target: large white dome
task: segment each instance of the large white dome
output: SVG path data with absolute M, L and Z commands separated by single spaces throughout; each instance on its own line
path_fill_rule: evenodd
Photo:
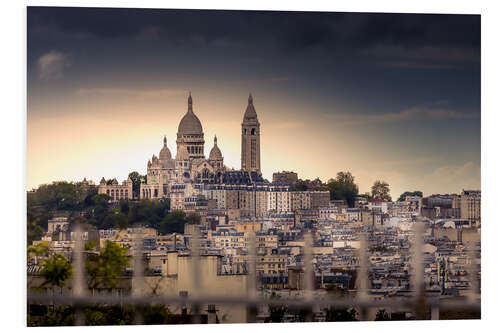
M 198 134 L 199 135 L 203 134 L 203 131 L 201 123 L 197 116 L 194 114 L 192 106 L 192 98 L 189 94 L 188 103 L 188 110 L 181 120 L 178 127 L 178 136 L 187 135 L 194 135 Z

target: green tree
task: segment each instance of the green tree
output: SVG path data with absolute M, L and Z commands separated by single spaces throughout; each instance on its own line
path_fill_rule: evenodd
M 45 241 L 42 241 L 35 245 L 31 246 L 29 246 L 27 251 L 28 257 L 29 258 L 33 257 L 35 264 L 38 264 L 38 258 L 41 257 L 47 256 L 49 251 L 49 243 Z
M 45 184 L 41 185 L 33 192 L 28 193 L 28 204 L 37 206 L 39 205 L 43 206 L 49 210 L 73 210 L 80 209 L 84 199 L 83 192 L 78 190 L 75 184 L 63 181 L 58 181 L 51 184 Z
M 326 309 L 326 316 L 325 321 L 330 322 L 355 321 L 357 321 L 356 317 L 357 313 L 358 312 L 354 309 L 340 308 L 330 307 Z
M 47 310 L 41 315 L 35 315 L 32 310 L 34 308 L 32 304 L 29 308 L 27 319 L 27 326 L 31 327 L 50 326 L 48 327 L 59 326 L 70 326 L 74 325 L 75 321 L 75 307 L 71 306 L 59 306 L 48 309 L 44 306 L 41 308 Z
M 278 323 L 282 322 L 285 315 L 288 309 L 286 305 L 270 305 L 272 304 L 268 305 L 269 316 L 265 321 L 265 322 Z M 281 297 L 280 296 L 273 292 L 270 298 L 273 299 L 278 299 Z
M 327 285 L 326 283 L 326 288 L 328 295 L 330 295 L 334 297 L 343 297 L 345 294 L 344 288 L 343 288 L 339 286 L 335 283 L 328 283 Z
M 48 220 L 53 217 L 53 213 L 49 209 L 49 207 L 42 203 L 38 203 L 35 194 L 29 194 L 27 201 L 27 221 L 35 221 L 37 225 L 43 229 L 47 229 L 48 224 Z
M 304 181 L 299 179 L 294 184 L 290 186 L 290 191 L 307 191 L 308 189 L 307 185 Z
M 27 240 L 28 244 L 32 244 L 33 241 L 41 239 L 44 233 L 44 231 L 42 227 L 38 224 L 40 219 L 36 219 L 36 220 L 27 222 Z
M 120 212 L 114 214 L 114 227 L 119 229 L 122 230 L 128 228 L 129 225 L 128 220 L 128 216 Z
M 140 184 L 146 182 L 146 176 L 142 175 L 141 175 L 136 171 L 132 171 L 134 172 L 129 173 L 128 177 L 131 179 L 133 186 L 132 184 L 133 189 L 134 197 L 138 198 L 140 193 Z
M 133 306 L 119 306 L 115 305 L 111 306 L 107 305 L 93 305 L 85 308 L 85 323 L 87 326 L 108 325 L 130 325 L 134 324 L 135 320 L 135 310 Z
M 129 266 L 130 257 L 127 256 L 127 249 L 116 243 L 110 241 L 106 241 L 104 248 L 101 249 L 98 255 L 88 253 L 86 263 L 86 267 L 88 278 L 89 288 L 92 289 L 99 287 L 112 288 L 116 288 L 119 281 L 119 277 L 123 272 L 125 268 Z M 90 248 L 87 245 L 87 250 Z
M 389 185 L 386 181 L 376 180 L 371 188 L 371 194 L 372 198 L 377 199 L 385 200 L 387 201 L 391 201 L 390 190 Z
M 67 280 L 72 276 L 72 266 L 65 257 L 61 254 L 54 254 L 47 259 L 43 261 L 42 265 L 42 269 L 39 274 L 44 278 L 45 282 L 41 285 L 49 285 L 53 287 L 58 287 L 62 288 Z
M 121 200 L 120 203 L 120 212 L 126 215 L 128 215 L 128 214 L 130 210 L 129 202 L 126 200 Z
M 62 254 L 54 254 L 47 259 L 42 262 L 42 268 L 39 274 L 43 277 L 44 281 L 41 286 L 50 285 L 52 289 L 52 297 L 55 293 L 55 287 L 59 287 L 62 295 L 62 289 L 65 284 L 66 280 L 72 276 L 72 267 L 71 265 Z
M 151 305 L 144 306 L 143 312 L 144 322 L 146 325 L 155 325 L 168 324 L 169 322 L 170 311 L 165 305 L 161 304 L 155 304 Z
M 201 219 L 200 215 L 196 213 L 191 213 L 186 216 L 186 223 L 196 225 L 200 223 Z
M 103 223 L 109 212 L 109 204 L 110 196 L 103 194 L 96 194 L 90 199 L 89 216 L 88 222 L 92 225 L 99 229 L 102 228 Z
M 327 187 L 330 192 L 330 198 L 333 200 L 345 200 L 350 207 L 354 206 L 355 199 L 359 192 L 358 185 L 354 183 L 354 178 L 350 172 L 338 172 L 335 179 L 330 179 L 327 183 Z
M 389 315 L 385 310 L 386 309 L 380 309 L 376 314 L 375 322 L 376 321 L 388 321 L 390 320 Z
M 184 211 L 180 210 L 173 210 L 162 220 L 159 229 L 160 234 L 175 233 L 184 233 L 184 225 L 187 221 L 186 220 L 186 215 Z
M 405 201 L 406 197 L 409 196 L 414 196 L 423 197 L 423 192 L 421 191 L 414 191 L 412 192 L 408 191 L 403 192 L 397 200 L 397 201 L 402 202 L 400 201 Z
M 162 221 L 167 215 L 169 211 L 170 205 L 170 200 L 154 200 L 144 199 L 137 202 L 129 203 L 129 211 L 128 216 L 130 225 L 136 224 L 140 224 L 149 226 L 158 230 Z
M 79 214 L 70 214 L 69 218 L 68 216 L 68 221 L 72 230 L 77 226 L 80 226 L 85 228 L 88 224 L 88 219 L 83 216 Z

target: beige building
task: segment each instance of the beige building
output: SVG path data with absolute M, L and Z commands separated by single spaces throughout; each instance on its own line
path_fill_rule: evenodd
M 463 190 L 460 196 L 460 218 L 463 219 L 469 220 L 472 226 L 477 226 L 478 228 L 481 224 L 481 191 Z
M 329 205 L 330 194 L 329 191 L 291 191 L 289 192 L 270 192 L 270 195 L 274 194 L 268 201 L 268 210 L 278 212 L 284 212 L 289 211 L 296 212 L 302 210 L 318 209 Z
M 217 248 L 244 248 L 247 244 L 244 232 L 239 232 L 234 229 L 230 228 L 221 228 L 216 231 L 212 231 L 209 235 L 209 239 L 211 242 L 211 244 Z
M 281 213 L 282 212 L 288 212 L 292 211 L 291 206 L 291 192 L 288 191 L 288 188 L 279 187 L 270 187 L 269 192 L 267 199 L 267 208 L 269 212 Z
M 291 211 L 295 211 L 305 209 L 311 209 L 311 192 L 305 191 L 292 191 L 291 194 L 291 204 L 290 202 Z
M 257 275 L 280 274 L 285 274 L 287 271 L 287 262 L 288 254 L 267 254 L 265 255 L 261 255 L 257 257 L 256 267 Z
M 254 171 L 261 172 L 260 149 L 260 125 L 253 103 L 252 95 L 250 94 L 246 111 L 245 112 L 242 124 L 242 137 L 241 141 L 242 145 L 241 150 L 241 169 L 247 171 Z
M 311 209 L 318 209 L 322 207 L 326 207 L 329 206 L 330 200 L 330 192 L 328 191 L 310 191 L 311 193 Z
M 237 232 L 241 232 L 245 233 L 252 232 L 260 232 L 262 228 L 262 224 L 261 221 L 257 220 L 249 220 L 246 219 L 242 220 L 233 220 L 230 222 L 234 227 Z
M 214 200 L 215 200 L 217 209 L 225 209 L 228 207 L 226 206 L 227 200 L 227 192 L 224 185 L 214 185 L 209 188 L 203 190 L 203 193 L 207 199 Z
M 49 220 L 48 221 L 48 229 L 47 234 L 51 235 L 56 232 L 65 231 L 69 230 L 69 222 L 67 217 L 55 217 Z
M 117 179 L 113 180 L 111 184 L 107 184 L 107 183 L 103 176 L 100 182 L 98 189 L 98 194 L 105 194 L 110 196 L 110 202 L 117 202 L 121 200 L 131 200 L 133 197 L 133 183 L 129 178 L 120 185 L 116 180 Z
M 260 248 L 277 248 L 278 246 L 278 236 L 276 233 L 272 232 L 259 232 L 255 234 L 256 240 L 256 246 Z

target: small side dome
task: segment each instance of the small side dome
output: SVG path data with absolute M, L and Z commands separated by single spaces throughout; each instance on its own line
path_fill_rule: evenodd
M 214 142 L 214 146 L 211 150 L 209 155 L 209 159 L 212 160 L 221 160 L 223 159 L 222 154 L 220 150 L 217 145 L 217 139 L 215 135 Z
M 167 146 L 167 141 L 165 136 L 164 139 L 164 145 L 161 150 L 159 154 L 159 159 L 162 160 L 170 160 L 171 158 L 171 153 L 168 147 Z

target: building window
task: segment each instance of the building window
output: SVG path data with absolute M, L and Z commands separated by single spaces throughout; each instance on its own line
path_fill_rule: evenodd
M 251 141 L 251 168 L 256 168 L 256 164 L 257 146 L 256 141 L 257 140 L 253 139 Z

